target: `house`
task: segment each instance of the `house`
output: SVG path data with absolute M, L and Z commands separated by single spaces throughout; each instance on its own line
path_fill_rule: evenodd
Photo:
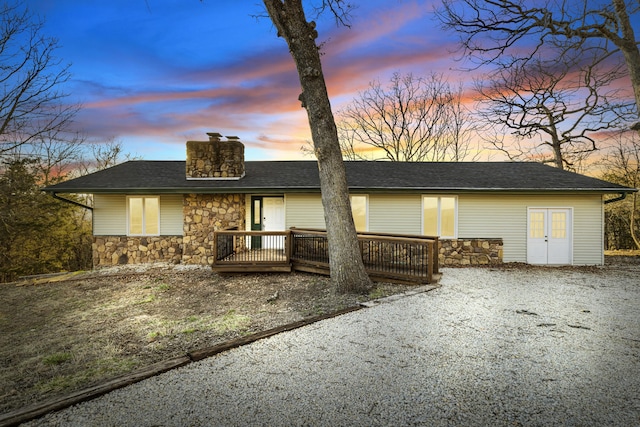
M 604 263 L 604 195 L 615 194 L 615 201 L 638 190 L 536 163 L 516 162 L 406 163 L 388 162 L 345 162 L 354 218 L 358 230 L 390 233 L 440 235 L 440 264 L 482 264 L 506 262 L 559 265 L 595 265 Z M 162 261 L 180 263 L 211 264 L 212 260 L 212 238 L 214 230 L 236 227 L 241 230 L 284 230 L 290 228 L 325 228 L 316 161 L 244 161 L 244 147 L 237 137 L 224 137 L 210 132 L 208 141 L 187 141 L 186 161 L 131 161 L 88 175 L 50 186 L 43 190 L 54 194 L 77 193 L 93 195 L 94 266 Z

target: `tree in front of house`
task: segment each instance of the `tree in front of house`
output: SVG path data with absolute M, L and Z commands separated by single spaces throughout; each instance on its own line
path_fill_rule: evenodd
M 366 90 L 359 93 L 355 99 L 337 113 L 337 124 L 341 147 L 345 158 L 352 160 L 429 161 L 462 161 L 470 154 L 470 137 L 474 130 L 473 122 L 462 102 L 462 88 L 453 88 L 441 74 L 433 74 L 427 77 L 418 77 L 411 74 L 402 75 L 395 72 L 386 87 L 379 82 L 371 82 Z
M 38 161 L 32 159 L 20 159 L 16 158 L 0 164 L 0 282 L 14 280 L 19 276 L 55 272 L 63 270 L 71 271 L 89 268 L 91 264 L 91 224 L 86 220 L 75 206 L 55 199 L 40 191 L 43 176 L 39 173 Z
M 44 35 L 44 20 L 30 12 L 23 1 L 5 1 L 0 4 L 0 80 L 2 84 L 0 95 L 0 281 L 13 280 L 18 276 L 68 270 L 84 269 L 91 267 L 91 222 L 87 211 L 56 199 L 40 191 L 41 187 L 58 182 L 83 162 L 84 139 L 72 130 L 73 120 L 81 106 L 67 102 L 68 95 L 63 88 L 70 78 L 69 67 L 56 56 L 58 46 L 57 39 Z
M 314 21 L 308 22 L 302 0 L 263 0 L 268 14 L 278 33 L 286 42 L 297 69 L 302 90 L 299 99 L 306 110 L 312 135 L 314 150 L 318 163 L 322 199 L 330 256 L 330 272 L 332 281 L 338 292 L 362 292 L 371 288 L 371 282 L 365 269 L 359 247 L 354 222 L 352 216 L 346 174 L 334 119 L 323 74 L 319 48 L 315 41 L 318 36 Z M 315 9 L 319 13 L 329 9 L 339 21 L 343 19 L 350 5 L 342 0 L 322 0 Z

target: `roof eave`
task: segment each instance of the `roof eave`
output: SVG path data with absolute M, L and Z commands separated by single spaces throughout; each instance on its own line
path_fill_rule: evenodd
M 410 192 L 414 193 L 419 192 L 450 193 L 597 193 L 601 194 L 622 193 L 629 193 L 638 192 L 638 189 L 630 188 L 538 188 L 465 188 L 443 187 L 436 188 L 420 187 L 400 187 L 396 188 L 390 187 L 385 188 L 357 187 L 351 186 L 350 190 L 374 192 Z
M 287 193 L 320 192 L 320 186 L 302 186 L 298 187 L 246 187 L 242 188 L 226 187 L 175 187 L 157 188 L 149 187 L 127 188 L 63 188 L 45 187 L 41 191 L 55 193 L 84 194 L 185 194 L 194 193 L 205 194 L 228 193 Z M 392 192 L 415 193 L 421 192 L 444 193 L 577 193 L 597 193 L 602 194 L 639 192 L 634 188 L 551 188 L 547 189 L 533 188 L 466 188 L 444 187 L 435 188 L 423 187 L 375 187 L 349 186 L 350 191 L 362 191 L 379 193 L 384 192 Z
M 313 192 L 320 191 L 320 187 L 247 187 L 243 188 L 223 187 L 212 188 L 210 187 L 178 187 L 156 188 L 149 187 L 127 188 L 52 188 L 48 187 L 40 190 L 45 192 L 75 194 L 194 194 L 192 193 L 205 194 L 236 193 L 261 193 L 265 194 L 269 193 L 280 194 L 287 192 Z

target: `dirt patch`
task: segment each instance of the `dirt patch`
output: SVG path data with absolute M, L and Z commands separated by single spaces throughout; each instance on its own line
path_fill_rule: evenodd
M 256 274 L 221 277 L 207 268 L 163 265 L 151 267 L 135 267 L 106 269 L 93 272 L 35 278 L 19 283 L 0 284 L 0 413 L 4 413 L 44 400 L 64 395 L 151 364 L 246 335 L 353 306 L 368 300 L 406 291 L 414 287 L 394 284 L 379 284 L 367 295 L 340 295 L 333 292 L 328 278 L 309 274 Z

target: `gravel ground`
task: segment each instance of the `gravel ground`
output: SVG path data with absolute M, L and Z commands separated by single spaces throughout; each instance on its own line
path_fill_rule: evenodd
M 621 265 L 603 268 L 443 269 L 442 288 L 357 311 L 266 339 L 178 369 L 34 421 L 28 426 L 191 426 L 298 425 L 321 426 L 349 425 L 502 426 L 640 426 L 640 265 Z

